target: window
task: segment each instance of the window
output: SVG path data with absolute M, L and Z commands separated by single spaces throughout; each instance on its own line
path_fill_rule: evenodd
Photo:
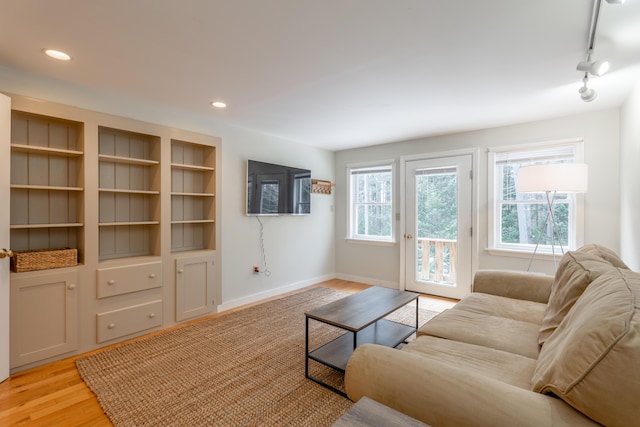
M 267 214 L 278 214 L 279 198 L 279 180 L 266 180 L 266 179 L 261 182 L 260 203 L 260 212 Z
M 392 190 L 393 186 L 393 164 L 380 165 L 348 168 L 349 190 L 349 206 L 350 210 L 349 221 L 349 238 L 363 240 L 392 242 L 394 237 L 393 202 Z
M 294 195 L 293 200 L 294 206 L 293 210 L 295 214 L 310 214 L 311 195 L 311 181 L 309 172 L 297 174 L 294 175 L 294 190 L 293 188 Z
M 538 253 L 559 252 L 558 240 L 565 250 L 574 250 L 582 239 L 582 208 L 577 202 L 576 194 L 557 192 L 553 204 L 553 213 L 557 226 L 554 249 L 551 241 L 553 222 L 547 219 L 548 208 L 546 194 L 517 192 L 518 168 L 531 165 L 580 162 L 582 158 L 582 142 L 575 141 L 548 145 L 539 145 L 514 148 L 491 150 L 489 154 L 489 174 L 490 178 L 489 195 L 489 206 L 494 207 L 489 214 L 489 249 L 496 249 L 522 251 L 533 251 L 539 241 Z

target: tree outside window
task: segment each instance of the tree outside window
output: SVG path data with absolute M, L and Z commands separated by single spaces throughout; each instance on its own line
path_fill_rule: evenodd
M 532 250 L 540 238 L 538 252 L 553 252 L 551 239 L 553 223 L 546 220 L 548 208 L 545 194 L 535 193 L 518 193 L 517 189 L 518 168 L 533 165 L 563 163 L 575 163 L 578 159 L 579 143 L 566 143 L 549 146 L 541 146 L 493 152 L 491 158 L 490 166 L 493 170 L 493 188 L 494 200 L 490 201 L 494 208 L 490 247 L 496 249 Z M 554 197 L 553 212 L 557 226 L 556 245 L 560 243 L 564 248 L 575 249 L 577 240 L 577 206 L 575 194 L 563 193 L 558 192 Z
M 350 238 L 372 240 L 389 241 L 393 240 L 393 226 L 392 165 L 370 167 L 349 168 L 350 186 Z

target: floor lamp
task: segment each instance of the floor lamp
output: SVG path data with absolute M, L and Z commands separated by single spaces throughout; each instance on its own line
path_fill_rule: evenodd
M 554 269 L 557 268 L 554 243 L 557 236 L 558 244 L 563 255 L 564 251 L 561 243 L 553 210 L 553 206 L 557 193 L 587 193 L 587 180 L 588 168 L 586 164 L 568 163 L 560 163 L 558 164 L 550 164 L 527 166 L 519 168 L 518 172 L 517 191 L 523 193 L 545 193 L 547 203 L 547 214 L 542 229 L 545 230 L 550 220 L 552 225 L 551 234 L 551 245 L 554 262 Z M 528 271 L 539 246 L 543 233 L 541 229 L 534 250 L 529 262 Z

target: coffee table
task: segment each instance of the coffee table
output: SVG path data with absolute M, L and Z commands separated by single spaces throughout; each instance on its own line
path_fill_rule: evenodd
M 357 347 L 365 343 L 374 343 L 392 347 L 398 346 L 418 329 L 418 298 L 419 294 L 375 286 L 312 310 L 305 313 L 306 322 L 305 345 L 305 377 L 346 397 L 344 392 L 314 377 L 309 374 L 309 360 L 313 360 L 344 373 L 350 356 Z M 337 338 L 309 352 L 309 323 L 310 319 L 334 326 L 347 331 Z M 383 318 L 412 301 L 416 301 L 415 320 L 415 325 L 407 325 Z

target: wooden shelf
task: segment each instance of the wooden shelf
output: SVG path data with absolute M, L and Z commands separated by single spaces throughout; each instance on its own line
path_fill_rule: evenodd
M 118 189 L 101 188 L 98 190 L 101 192 L 110 193 L 114 193 L 135 194 L 155 195 L 159 195 L 160 193 L 159 191 L 141 190 Z
M 171 163 L 171 167 L 175 169 L 191 170 L 204 172 L 211 171 L 211 172 L 216 171 L 214 167 L 196 165 L 192 165 L 177 163 Z
M 212 219 L 202 219 L 200 220 L 181 220 L 171 221 L 171 224 L 196 224 L 213 223 L 216 221 Z
M 147 225 L 159 225 L 159 221 L 124 221 L 120 222 L 117 222 L 99 223 L 100 228 L 101 227 L 116 226 Z
M 142 159 L 138 158 L 128 157 L 115 156 L 111 155 L 99 154 L 99 161 L 110 162 L 115 163 L 132 164 L 136 165 L 151 166 L 158 165 L 160 161 L 154 160 Z
M 20 144 L 11 144 L 11 150 L 16 152 L 37 153 L 52 155 L 56 155 L 66 157 L 79 157 L 83 155 L 83 151 L 61 149 L 46 147 L 30 145 Z
M 45 224 L 14 224 L 10 225 L 10 229 L 25 229 L 46 228 L 58 228 L 77 227 L 81 227 L 85 225 L 82 223 L 47 223 Z
M 211 193 L 202 193 L 182 192 L 172 192 L 171 195 L 174 196 L 179 196 L 198 197 L 215 197 L 215 194 Z
M 37 185 L 21 185 L 13 184 L 9 187 L 12 189 L 19 189 L 36 190 L 59 191 L 83 191 L 83 187 L 69 187 L 59 186 Z

